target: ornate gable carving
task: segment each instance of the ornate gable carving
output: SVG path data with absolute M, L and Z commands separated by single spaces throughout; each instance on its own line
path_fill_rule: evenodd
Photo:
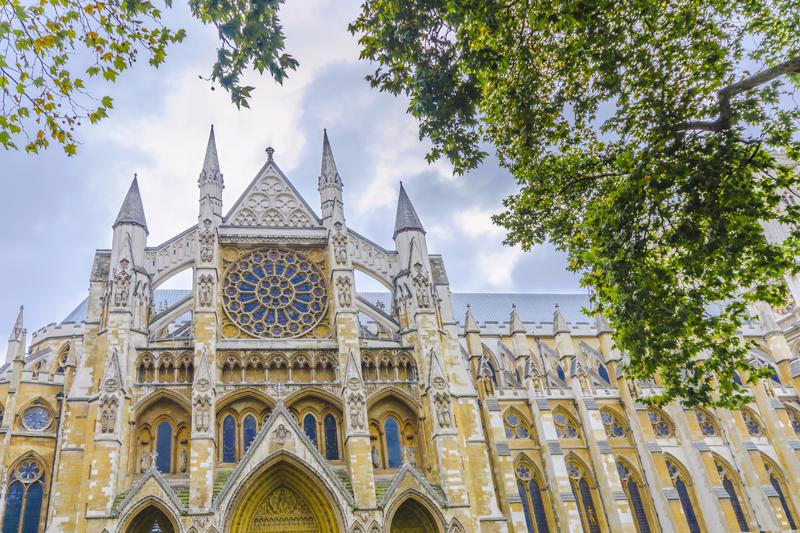
M 256 178 L 245 191 L 226 218 L 226 223 L 241 226 L 255 226 L 293 228 L 320 227 L 320 222 L 309 206 L 276 165 L 271 160 L 259 173 Z

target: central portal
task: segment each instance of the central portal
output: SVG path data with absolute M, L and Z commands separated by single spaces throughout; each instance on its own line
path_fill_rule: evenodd
M 284 457 L 274 463 L 263 465 L 244 484 L 237 492 L 227 519 L 227 533 L 340 533 L 344 532 L 342 512 L 327 484 L 305 465 L 293 459 Z
M 246 533 L 320 533 L 320 528 L 318 522 L 307 502 L 299 495 L 289 487 L 281 486 L 270 493 L 257 507 L 249 527 Z

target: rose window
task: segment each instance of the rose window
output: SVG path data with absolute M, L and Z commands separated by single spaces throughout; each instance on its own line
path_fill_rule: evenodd
M 33 406 L 24 411 L 22 421 L 25 428 L 31 431 L 42 431 L 47 428 L 50 424 L 51 419 L 48 410 L 40 406 Z
M 302 255 L 293 252 L 274 250 L 258 250 L 239 257 L 228 269 L 225 275 L 223 287 L 223 301 L 226 314 L 242 330 L 257 337 L 280 338 L 296 337 L 309 331 L 319 323 L 327 307 L 327 295 L 322 272 Z

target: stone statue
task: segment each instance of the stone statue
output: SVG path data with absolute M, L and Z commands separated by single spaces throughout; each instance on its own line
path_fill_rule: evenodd
M 341 265 L 346 263 L 347 259 L 347 237 L 341 230 L 342 224 L 337 221 L 334 225 L 336 232 L 332 239 L 334 251 L 334 259 L 337 264 Z
M 187 452 L 186 447 L 182 447 L 180 452 L 179 459 L 179 471 L 184 474 L 187 470 Z
M 343 307 L 350 307 L 352 304 L 351 288 L 351 284 L 350 279 L 344 276 L 337 277 L 336 283 L 338 300 L 340 305 Z
M 371 449 L 371 455 L 372 463 L 374 468 L 380 468 L 381 464 L 381 460 L 379 451 L 375 445 L 373 445 Z
M 435 395 L 434 401 L 437 417 L 437 421 L 440 427 L 445 428 L 451 427 L 452 419 L 449 395 L 442 393 Z
M 116 410 L 117 402 L 115 397 L 106 397 L 101 400 L 100 409 L 100 429 L 101 433 L 114 433 L 116 422 Z
M 211 228 L 212 221 L 208 219 L 203 220 L 204 230 L 199 234 L 200 252 L 200 257 L 201 261 L 208 263 L 213 261 L 215 236 Z
M 214 279 L 210 274 L 200 275 L 198 282 L 198 302 L 201 307 L 209 307 L 212 305 L 213 297 L 213 289 Z
M 148 470 L 150 465 L 149 454 L 146 448 L 142 449 L 140 459 L 140 472 L 144 474 Z
M 196 431 L 204 432 L 208 431 L 210 423 L 210 402 L 208 398 L 204 397 L 200 397 L 195 400 L 194 414 Z
M 351 425 L 353 429 L 363 429 L 364 425 L 363 414 L 361 406 L 364 400 L 360 394 L 353 394 L 349 400 L 349 410 Z
M 415 450 L 413 445 L 409 445 L 405 447 L 405 462 L 412 466 L 416 466 L 416 457 Z
M 430 282 L 428 276 L 422 269 L 422 265 L 419 263 L 415 263 L 414 267 L 416 272 L 413 277 L 413 280 L 415 288 L 417 303 L 420 308 L 427 308 L 431 306 L 430 289 Z
M 114 305 L 117 307 L 127 307 L 128 303 L 130 290 L 131 276 L 127 271 L 127 268 L 129 263 L 127 259 L 122 259 L 119 264 L 119 269 L 115 274 L 113 282 L 114 286 Z

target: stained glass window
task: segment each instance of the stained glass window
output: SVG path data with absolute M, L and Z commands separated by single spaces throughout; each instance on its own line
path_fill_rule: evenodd
M 25 428 L 31 431 L 42 431 L 48 428 L 51 422 L 51 417 L 49 412 L 44 406 L 35 405 L 25 410 L 23 414 L 22 421 Z
M 557 375 L 562 381 L 566 382 L 566 377 L 563 368 L 559 365 L 556 366 L 556 371 Z
M 636 524 L 638 533 L 651 533 L 648 516 L 643 502 L 639 486 L 630 471 L 624 463 L 618 461 L 617 469 L 630 506 L 636 519 Z
M 306 333 L 316 326 L 325 314 L 328 299 L 323 275 L 318 268 L 302 255 L 293 252 L 274 250 L 257 250 L 241 256 L 226 271 L 223 284 L 223 301 L 226 314 L 242 330 L 257 337 L 276 338 L 292 338 Z
M 623 438 L 626 434 L 626 429 L 614 413 L 609 410 L 601 410 L 601 417 L 607 437 L 612 438 Z
M 600 364 L 598 368 L 598 373 L 601 378 L 609 384 L 611 383 L 609 375 L 607 370 L 605 366 L 601 364 Z
M 516 469 L 518 491 L 522 502 L 528 533 L 549 533 L 549 525 L 541 488 L 537 483 L 530 466 L 524 463 L 520 463 Z
M 577 502 L 585 530 L 589 533 L 601 533 L 600 525 L 591 489 L 585 478 L 583 470 L 578 464 L 574 462 L 567 463 L 567 469 L 573 494 Z
M 7 490 L 2 531 L 6 533 L 38 533 L 42 509 L 43 489 L 44 478 L 42 468 L 36 461 L 31 459 L 21 462 L 10 476 L 10 482 Z
M 661 412 L 651 408 L 648 412 L 648 417 L 654 432 L 658 437 L 667 438 L 673 436 L 673 427 L 671 423 Z
M 740 530 L 741 531 L 749 531 L 749 529 L 746 518 L 734 486 L 731 480 L 727 476 L 723 478 L 723 487 L 729 496 Z
M 783 489 L 783 485 L 776 475 L 773 471 L 769 463 L 765 463 L 765 468 L 770 479 L 770 483 L 776 492 L 777 494 L 783 510 L 789 524 L 789 529 L 793 530 L 796 529 L 796 525 L 793 514 L 785 497 L 785 493 Z
M 256 424 L 256 418 L 252 415 L 247 415 L 244 420 L 243 425 L 243 451 L 246 452 L 249 448 L 255 438 L 257 433 Z
M 681 475 L 680 470 L 670 461 L 666 461 L 667 469 L 673 481 L 674 487 L 678 495 L 690 532 L 691 533 L 701 533 L 698 520 L 694 510 L 692 501 L 687 487 Z
M 159 471 L 163 473 L 169 473 L 171 469 L 172 441 L 172 427 L 168 421 L 164 420 L 158 425 L 157 432 L 157 454 L 156 465 Z
M 508 439 L 525 439 L 530 438 L 530 430 L 518 414 L 511 412 L 504 417 L 505 434 Z
M 223 453 L 222 462 L 227 463 L 236 463 L 236 423 L 232 415 L 227 415 L 223 421 L 222 434 L 222 451 Z
M 719 436 L 719 431 L 713 417 L 707 412 L 699 409 L 695 409 L 695 415 L 702 433 L 708 437 L 715 437 Z
M 791 424 L 794 431 L 796 435 L 800 435 L 800 416 L 796 410 L 792 409 L 787 409 Z
M 751 436 L 758 437 L 763 436 L 763 428 L 757 416 L 753 412 L 748 409 L 742 409 L 741 413 L 746 427 L 748 432 Z
M 398 422 L 391 416 L 386 419 L 384 423 L 384 429 L 389 469 L 390 468 L 397 468 L 401 467 L 403 462 L 402 455 L 402 444 L 400 439 L 400 435 Z
M 336 421 L 332 414 L 325 415 L 324 424 L 326 460 L 339 460 L 338 435 Z
M 313 414 L 309 413 L 304 416 L 303 424 L 304 432 L 309 439 L 310 439 L 316 448 L 318 446 L 317 429 L 317 423 L 316 419 Z
M 579 438 L 580 434 L 577 428 L 577 425 L 573 418 L 561 412 L 556 412 L 554 415 L 554 421 L 556 425 L 556 431 L 559 438 Z

